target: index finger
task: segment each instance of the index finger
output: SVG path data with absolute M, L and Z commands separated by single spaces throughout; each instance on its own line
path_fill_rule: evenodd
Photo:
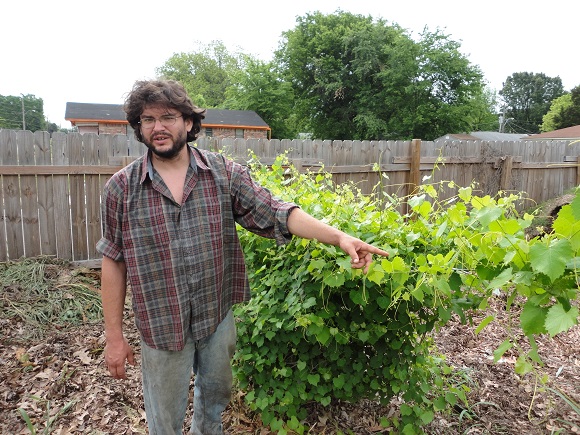
M 371 245 L 368 245 L 368 247 L 366 250 L 370 253 L 380 255 L 386 257 L 390 256 L 388 252 Z

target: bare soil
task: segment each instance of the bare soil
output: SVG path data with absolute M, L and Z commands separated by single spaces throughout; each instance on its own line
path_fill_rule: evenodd
M 140 367 L 130 368 L 128 380 L 118 381 L 108 376 L 103 363 L 104 336 L 101 322 L 66 328 L 47 325 L 42 334 L 32 334 L 28 325 L 16 319 L 0 316 L 0 434 L 30 434 L 25 418 L 37 433 L 72 434 L 147 434 L 140 382 Z M 515 355 L 507 353 L 497 364 L 493 360 L 493 350 L 505 339 L 510 328 L 510 314 L 503 309 L 503 301 L 499 298 L 486 314 L 494 313 L 498 319 L 476 335 L 474 325 L 462 325 L 455 320 L 434 335 L 435 343 L 448 362 L 462 375 L 458 377 L 468 389 L 469 406 L 457 406 L 451 412 L 438 415 L 425 429 L 428 434 L 580 434 L 580 414 L 571 407 L 580 405 L 580 326 L 555 337 L 540 337 L 537 342 L 545 364 L 538 373 L 519 377 L 514 371 Z M 334 403 L 326 408 L 312 406 L 307 423 L 310 434 L 363 434 L 396 433 L 393 429 L 381 428 L 380 416 L 392 416 L 398 412 L 398 402 L 394 400 L 389 407 L 366 401 L 358 404 Z M 261 424 L 259 418 L 244 405 L 243 392 L 237 391 L 224 416 L 225 429 L 231 434 L 271 434 Z M 128 310 L 126 331 L 138 354 L 138 335 Z M 98 281 L 98 271 L 82 271 L 88 275 Z M 555 391 L 560 391 L 573 401 L 571 406 Z M 4 307 L 0 298 L 0 311 Z M 539 378 L 545 375 L 544 384 Z

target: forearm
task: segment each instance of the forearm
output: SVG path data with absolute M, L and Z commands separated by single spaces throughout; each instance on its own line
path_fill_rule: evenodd
M 101 292 L 103 311 L 105 326 L 105 333 L 107 340 L 118 340 L 123 338 L 123 334 L 122 330 L 124 307 L 126 294 L 126 266 L 124 262 L 118 262 L 104 256 L 102 262 L 101 285 Z
M 311 239 L 315 239 L 323 243 L 332 245 L 339 246 L 341 238 L 348 237 L 345 233 L 331 226 L 326 224 L 311 216 L 299 208 L 295 208 L 291 212 L 288 218 L 287 226 L 291 234 L 302 238 Z

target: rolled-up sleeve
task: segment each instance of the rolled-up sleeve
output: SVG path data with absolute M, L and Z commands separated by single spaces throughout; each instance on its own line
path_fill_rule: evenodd
M 273 196 L 270 191 L 253 180 L 248 169 L 234 162 L 226 161 L 227 169 L 230 174 L 230 190 L 232 198 L 232 206 L 236 222 L 246 229 L 261 236 L 274 239 L 279 244 L 284 244 L 290 241 L 292 236 L 288 229 L 288 218 L 292 210 L 298 207 L 295 203 L 283 201 Z
M 103 255 L 116 261 L 123 261 L 122 225 L 123 207 L 123 197 L 122 193 L 123 189 L 122 183 L 119 182 L 120 175 L 116 173 L 106 184 L 102 194 L 101 209 L 103 237 L 98 241 L 96 247 L 97 251 Z

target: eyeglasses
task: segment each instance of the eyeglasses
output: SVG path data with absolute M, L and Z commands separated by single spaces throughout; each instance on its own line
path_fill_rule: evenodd
M 140 119 L 139 124 L 144 128 L 153 128 L 158 120 L 162 126 L 167 127 L 174 125 L 176 122 L 177 118 L 182 117 L 182 115 L 164 115 L 159 118 L 149 117 L 144 117 Z

